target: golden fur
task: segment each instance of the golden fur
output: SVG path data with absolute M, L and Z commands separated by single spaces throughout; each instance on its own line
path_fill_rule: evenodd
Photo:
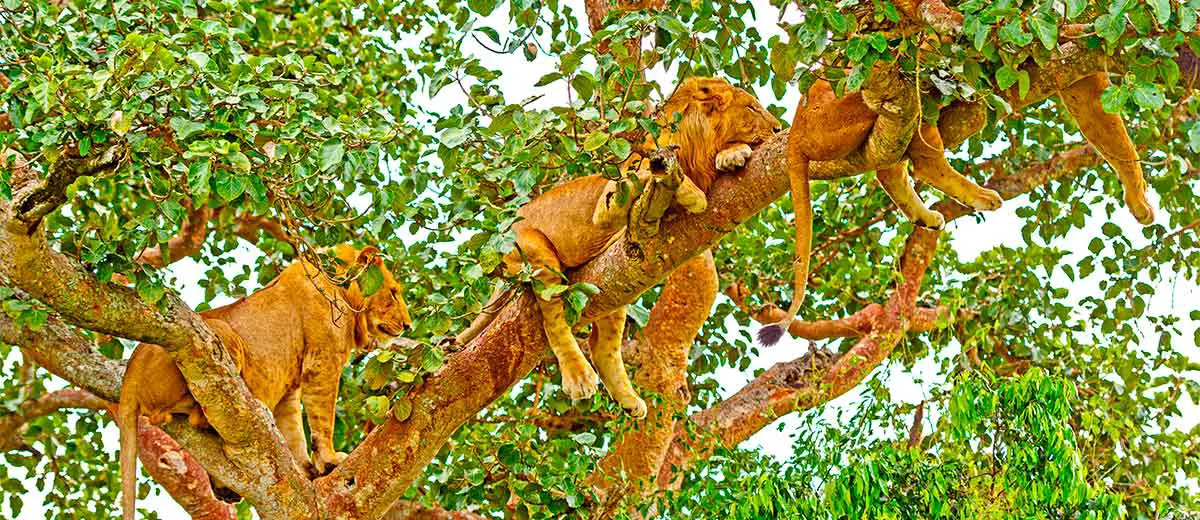
M 229 305 L 200 313 L 232 357 L 251 393 L 273 411 L 277 424 L 297 462 L 321 475 L 347 456 L 334 450 L 332 439 L 337 395 L 342 370 L 352 351 L 367 349 L 375 340 L 386 344 L 412 325 L 400 287 L 380 259 L 374 246 L 359 251 L 347 245 L 334 247 L 333 253 L 345 266 L 338 275 L 350 269 L 379 265 L 385 281 L 377 292 L 365 298 L 356 280 L 343 289 L 321 274 L 319 268 L 305 261 L 294 262 L 266 287 Z M 135 495 L 138 416 L 146 415 L 153 425 L 169 421 L 172 414 L 186 414 L 194 427 L 207 427 L 204 413 L 192 396 L 183 376 L 164 348 L 151 344 L 141 344 L 135 349 L 125 373 L 120 400 L 121 464 L 124 519 L 133 519 Z M 311 463 L 300 411 L 302 402 L 312 436 Z
M 859 91 L 838 98 L 826 81 L 817 81 L 802 100 L 789 133 L 788 152 L 789 173 L 795 214 L 796 249 L 792 303 L 784 320 L 766 327 L 759 332 L 760 342 L 769 345 L 775 343 L 796 315 L 805 295 L 812 238 L 811 205 L 808 185 L 810 161 L 835 161 L 862 147 L 880 117 Z M 1082 133 L 1116 171 L 1124 188 L 1125 203 L 1138 222 L 1148 224 L 1153 221 L 1153 211 L 1146 198 L 1146 186 L 1136 152 L 1119 115 L 1104 112 L 1099 97 L 1108 84 L 1107 74 L 1099 73 L 1084 77 L 1059 92 L 1059 97 L 1078 124 Z M 997 192 L 980 186 L 954 169 L 946 159 L 941 133 L 952 132 L 957 144 L 982 128 L 985 118 L 980 105 L 954 104 L 944 110 L 967 111 L 969 122 L 947 129 L 924 124 L 920 126 L 918 135 L 910 141 L 904 156 L 913 163 L 913 175 L 967 206 L 977 210 L 993 210 L 999 207 L 1002 199 Z M 938 229 L 944 224 L 943 216 L 925 206 L 909 182 L 906 160 L 897 163 L 877 165 L 877 180 L 902 212 L 917 225 Z
M 692 213 L 705 210 L 705 194 L 719 172 L 743 166 L 753 146 L 762 143 L 781 127 L 776 119 L 747 92 L 717 78 L 692 78 L 684 81 L 662 107 L 660 121 L 663 131 L 657 140 L 650 136 L 640 145 L 639 154 L 626 162 L 626 171 L 643 180 L 650 171 L 643 156 L 661 146 L 678 145 L 677 158 L 686 178 L 674 200 Z M 547 285 L 564 283 L 563 272 L 592 260 L 611 244 L 623 229 L 632 200 L 616 201 L 614 183 L 599 176 L 588 176 L 558 185 L 526 204 L 517 213 L 523 218 L 515 224 L 517 248 L 504 258 L 507 272 L 517 272 L 526 264 L 533 266 L 536 278 Z M 558 297 L 538 299 L 547 338 L 560 366 L 564 391 L 574 399 L 584 399 L 595 393 L 599 379 L 577 344 L 570 326 L 566 323 L 562 302 Z M 645 416 L 646 405 L 633 389 L 624 368 L 620 348 L 625 320 L 624 307 L 596 319 L 592 358 L 609 393 L 635 417 Z M 475 337 L 494 318 L 494 310 L 481 314 L 457 340 L 464 343 Z M 492 308 L 501 295 L 495 294 L 487 307 Z

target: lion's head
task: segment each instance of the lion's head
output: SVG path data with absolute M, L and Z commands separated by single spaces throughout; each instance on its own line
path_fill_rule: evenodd
M 403 289 L 383 262 L 382 256 L 377 248 L 368 246 L 359 251 L 349 246 L 338 246 L 335 250 L 336 255 L 343 261 L 364 269 L 369 269 L 373 266 L 378 267 L 378 271 L 382 276 L 382 282 L 377 290 L 368 296 L 364 296 L 359 281 L 352 282 L 348 292 L 348 301 L 359 311 L 356 316 L 355 333 L 356 344 L 361 348 L 370 348 L 373 339 L 381 345 L 387 344 L 413 326 L 403 294 Z
M 718 152 L 739 144 L 745 144 L 752 147 L 759 145 L 781 129 L 778 119 L 764 108 L 753 95 L 721 78 L 694 77 L 684 81 L 662 107 L 663 132 L 658 141 L 662 145 L 676 144 L 680 147 L 679 158 L 685 172 L 705 193 L 717 175 L 716 158 Z M 677 130 L 671 133 L 670 126 L 678 120 Z

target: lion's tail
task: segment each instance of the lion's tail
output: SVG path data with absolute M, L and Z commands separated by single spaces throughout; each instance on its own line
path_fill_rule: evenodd
M 137 431 L 138 419 L 140 412 L 137 397 L 136 378 L 125 378 L 122 386 L 118 412 L 118 426 L 120 434 L 120 463 L 123 516 L 123 520 L 133 520 L 135 513 L 138 444 Z
M 794 276 L 792 302 L 788 309 L 787 314 L 782 320 L 765 326 L 758 331 L 757 337 L 760 343 L 767 346 L 776 344 L 782 337 L 796 317 L 805 297 L 811 250 L 812 228 L 812 213 L 809 180 L 809 160 L 792 147 L 788 146 L 789 177 L 793 202 L 795 233 L 795 256 L 793 264 Z

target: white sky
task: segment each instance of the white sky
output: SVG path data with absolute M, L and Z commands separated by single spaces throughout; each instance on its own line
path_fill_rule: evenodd
M 949 224 L 944 236 L 965 261 L 996 246 L 1024 247 L 1020 231 L 1023 221 L 1014 214 L 1023 201 L 1007 201 L 1000 210 L 986 214 L 982 223 L 965 217 Z M 509 55 L 495 55 L 482 49 L 469 38 L 463 43 L 490 67 L 507 73 L 498 81 L 502 91 L 512 100 L 540 94 L 545 96 L 532 106 L 545 107 L 566 104 L 566 93 L 561 83 L 535 88 L 534 83 L 545 74 L 552 72 L 555 64 L 544 58 L 528 63 L 519 52 Z M 939 374 L 937 360 L 958 355 L 957 345 L 941 348 L 935 358 L 923 359 L 910 371 L 894 363 L 886 363 L 876 371 L 887 371 L 888 385 L 895 401 L 914 403 L 924 400 L 928 391 L 944 382 L 944 375 Z M 722 396 L 730 396 L 753 378 L 753 373 L 779 362 L 792 360 L 806 352 L 807 346 L 790 338 L 775 347 L 759 349 L 760 354 L 745 372 L 730 368 L 717 369 L 716 378 L 722 385 Z M 1164 313 L 1174 308 L 1184 319 L 1182 341 L 1186 343 L 1197 324 L 1187 319 L 1184 302 L 1200 302 L 1200 288 L 1185 280 L 1164 279 L 1149 281 L 1157 290 L 1148 304 L 1147 314 Z M 794 413 L 766 428 L 741 445 L 746 449 L 758 450 L 785 461 L 792 453 L 793 438 L 789 434 L 797 429 L 799 418 Z M 203 291 L 198 284 L 205 268 L 186 258 L 170 267 L 176 278 L 174 287 L 193 308 L 203 301 Z M 1088 243 L 1094 236 L 1101 236 L 1102 219 L 1092 218 L 1085 230 L 1077 230 L 1056 245 L 1066 250 L 1086 252 Z M 156 488 L 157 495 L 138 502 L 138 507 L 155 511 L 164 519 L 186 518 L 185 512 L 169 497 Z M 826 405 L 821 414 L 830 422 L 836 424 L 838 415 L 852 416 L 859 398 L 858 391 L 852 391 Z M 775 34 L 782 34 L 777 25 L 778 11 L 766 2 L 754 1 L 758 15 L 755 24 L 766 39 Z M 17 520 L 38 520 L 46 517 L 40 491 L 30 491 L 24 495 L 25 508 Z M 789 108 L 784 117 L 789 119 L 800 95 L 792 89 L 782 98 L 776 98 L 767 87 L 755 91 L 764 105 L 774 104 Z M 466 101 L 459 89 L 449 86 L 427 105 L 443 112 Z M 1055 272 L 1055 282 L 1073 288 L 1068 300 L 1074 302 L 1084 295 L 1097 293 L 1098 277 L 1068 285 L 1060 272 Z M 1200 421 L 1200 410 L 1185 395 L 1180 404 L 1188 419 L 1175 426 L 1186 431 Z M 240 261 L 224 268 L 232 276 L 258 254 L 252 247 L 244 245 L 232 256 Z M 507 16 L 504 5 L 485 22 L 477 22 L 475 26 L 505 27 Z M 660 69 L 650 71 L 649 76 L 661 83 L 664 92 L 669 92 L 674 75 Z M 115 455 L 119 443 L 116 428 L 111 425 L 105 430 L 105 449 Z M 1136 230 L 1141 228 L 1123 209 L 1113 217 L 1121 229 Z M 1175 348 L 1200 361 L 1200 347 L 1181 343 Z M 1157 349 L 1157 337 L 1152 335 L 1145 340 L 1143 347 L 1149 350 Z M 1136 248 L 1146 242 L 1138 232 L 1130 236 Z M 582 2 L 568 2 L 581 18 L 584 12 Z M 730 334 L 737 334 L 737 324 L 731 319 L 726 323 Z M 936 419 L 935 413 L 926 413 L 927 430 Z M 794 22 L 798 19 L 794 8 L 784 20 Z M 1080 255 L 1072 255 L 1063 261 L 1075 264 Z M 924 196 L 932 202 L 938 195 L 927 192 Z M 212 305 L 220 305 L 229 301 L 218 298 Z M 7 504 L 2 504 L 0 513 L 7 512 Z M 421 240 L 424 235 L 418 234 L 410 240 Z M 1144 322 L 1141 330 L 1152 330 Z M 1093 215 L 1104 215 L 1098 209 Z

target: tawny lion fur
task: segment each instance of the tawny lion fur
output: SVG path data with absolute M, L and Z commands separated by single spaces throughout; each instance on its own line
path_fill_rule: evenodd
M 639 150 L 645 154 L 659 146 L 678 145 L 677 158 L 686 178 L 676 195 L 675 202 L 692 212 L 702 212 L 708 204 L 704 196 L 719 172 L 733 170 L 744 165 L 753 147 L 763 142 L 781 128 L 777 120 L 750 94 L 718 78 L 691 78 L 683 82 L 662 108 L 660 122 L 665 130 L 657 140 L 648 137 Z M 507 272 L 517 272 L 527 263 L 533 267 L 538 280 L 548 284 L 564 283 L 563 272 L 594 259 L 617 238 L 625 225 L 631 200 L 618 202 L 613 195 L 617 183 L 598 176 L 588 176 L 558 185 L 523 206 L 517 213 L 523 218 L 513 226 L 518 247 L 504 259 Z M 560 367 L 564 391 L 573 399 L 585 399 L 594 394 L 601 379 L 609 392 L 633 417 L 644 417 L 647 408 L 630 383 L 621 358 L 621 345 L 625 320 L 624 306 L 594 320 L 592 358 L 600 377 L 584 357 L 565 318 L 562 301 L 558 297 L 538 298 L 545 333 Z M 457 340 L 465 343 L 482 331 L 494 317 L 496 302 L 502 294 L 496 293 L 487 308 Z M 640 155 L 626 162 L 627 171 L 633 168 L 639 178 L 649 173 Z M 666 130 L 679 117 L 678 131 Z
M 811 200 L 808 187 L 810 162 L 839 160 L 862 146 L 881 117 L 858 92 L 836 97 L 827 81 L 817 81 L 800 103 L 790 130 L 787 152 L 795 218 L 796 250 L 792 301 L 784 320 L 760 329 L 759 340 L 768 345 L 777 342 L 797 314 L 805 296 L 812 236 Z M 1153 210 L 1146 198 L 1146 186 L 1136 150 L 1119 115 L 1104 112 L 1099 97 L 1110 82 L 1104 72 L 1083 77 L 1058 93 L 1061 101 L 1076 121 L 1082 133 L 1119 175 L 1128 209 L 1141 224 L 1153 222 Z M 911 139 L 903 156 L 913 163 L 912 175 L 975 210 L 995 210 L 1003 201 L 997 192 L 982 187 L 955 170 L 946 159 L 942 134 L 952 135 L 952 148 L 983 128 L 986 118 L 981 104 L 955 103 L 943 111 L 967 111 L 967 117 L 942 118 L 960 122 L 954 129 L 921 124 L 917 135 Z M 938 229 L 944 224 L 944 216 L 926 207 L 909 182 L 905 160 L 891 164 L 876 164 L 877 180 L 900 210 L 917 225 Z
M 233 359 L 251 393 L 274 413 L 275 420 L 296 462 L 318 474 L 323 474 L 347 457 L 333 448 L 333 435 L 336 402 L 342 370 L 352 351 L 367 349 L 373 342 L 388 343 L 412 325 L 399 283 L 383 265 L 374 246 L 359 251 L 344 244 L 333 249 L 334 255 L 350 269 L 379 265 L 384 279 L 382 286 L 368 298 L 354 281 L 345 289 L 334 284 L 314 265 L 302 260 L 292 264 L 264 288 L 229 305 L 200 313 Z M 174 414 L 186 414 L 194 427 L 208 427 L 204 412 L 192 396 L 179 369 L 161 346 L 143 343 L 135 349 L 125 373 L 120 400 L 121 467 L 124 519 L 133 519 L 136 496 L 137 417 L 147 416 L 151 424 L 165 423 Z M 301 412 L 302 403 L 312 436 L 313 452 L 310 456 L 304 433 Z

